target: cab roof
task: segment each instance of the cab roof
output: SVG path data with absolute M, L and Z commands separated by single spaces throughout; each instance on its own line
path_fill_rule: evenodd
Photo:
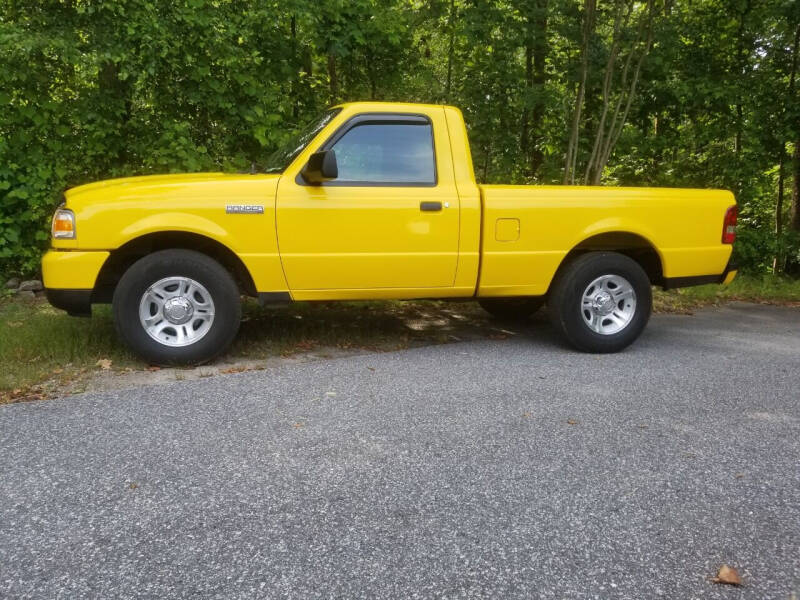
M 420 108 L 431 109 L 448 108 L 458 110 L 455 106 L 440 104 L 410 103 L 398 102 L 367 101 L 358 101 L 354 102 L 349 102 L 336 105 L 332 108 L 343 108 L 357 107 L 370 109 L 373 108 L 380 110 L 385 110 L 390 108 L 396 110 L 419 110 Z

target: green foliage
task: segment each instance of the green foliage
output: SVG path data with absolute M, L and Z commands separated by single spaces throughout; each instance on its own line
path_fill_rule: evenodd
M 713 284 L 667 291 L 656 290 L 654 294 L 654 312 L 690 312 L 702 306 L 723 304 L 728 301 L 740 301 L 767 304 L 795 306 L 800 305 L 800 280 L 771 274 L 751 275 L 738 275 L 731 284 L 724 286 Z
M 244 169 L 259 163 L 291 133 L 331 103 L 364 99 L 445 102 L 461 106 L 467 119 L 478 178 L 487 182 L 560 183 L 580 71 L 584 3 L 580 0 L 177 0 L 0 0 L 0 274 L 34 274 L 48 238 L 49 219 L 65 188 L 103 178 L 165 172 Z M 795 231 L 774 235 L 779 163 L 783 154 L 784 222 L 788 223 L 793 175 L 791 152 L 800 137 L 800 93 L 792 92 L 793 42 L 800 18 L 800 1 L 662 0 L 654 3 L 653 39 L 627 119 L 602 176 L 608 184 L 721 187 L 734 190 L 742 208 L 741 241 L 736 251 L 743 265 L 753 271 L 771 270 L 776 255 L 779 267 L 798 270 L 800 247 Z M 629 0 L 600 0 L 588 53 L 588 69 L 577 153 L 579 166 L 588 160 L 602 110 L 605 66 L 614 51 L 614 17 L 618 5 L 644 7 Z M 635 19 L 620 30 L 620 65 L 635 41 Z M 619 66 L 612 79 L 613 98 L 628 85 Z

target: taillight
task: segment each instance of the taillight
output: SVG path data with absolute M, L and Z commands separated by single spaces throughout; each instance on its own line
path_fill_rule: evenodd
M 733 244 L 736 238 L 736 230 L 738 215 L 738 209 L 735 204 L 727 209 L 724 220 L 722 235 L 722 244 Z

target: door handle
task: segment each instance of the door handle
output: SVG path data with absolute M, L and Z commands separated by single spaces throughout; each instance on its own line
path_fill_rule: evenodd
M 442 210 L 442 202 L 436 201 L 425 201 L 420 203 L 420 210 L 426 212 L 433 212 Z

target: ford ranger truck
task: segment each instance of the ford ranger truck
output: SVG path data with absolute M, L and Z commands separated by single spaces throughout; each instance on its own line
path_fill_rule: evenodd
M 358 102 L 332 108 L 271 156 L 260 174 L 206 173 L 134 177 L 97 182 L 69 189 L 52 222 L 52 248 L 43 256 L 43 275 L 49 303 L 74 315 L 90 315 L 92 303 L 111 303 L 118 336 L 136 353 L 153 364 L 200 364 L 222 354 L 238 333 L 242 295 L 257 297 L 264 305 L 291 301 L 441 298 L 474 299 L 491 314 L 506 319 L 523 319 L 546 304 L 555 326 L 577 350 L 615 353 L 638 338 L 650 317 L 653 285 L 665 288 L 732 281 L 737 271 L 730 261 L 737 217 L 735 198 L 728 191 L 605 187 L 484 185 L 476 184 L 464 122 L 459 109 L 440 105 Z

